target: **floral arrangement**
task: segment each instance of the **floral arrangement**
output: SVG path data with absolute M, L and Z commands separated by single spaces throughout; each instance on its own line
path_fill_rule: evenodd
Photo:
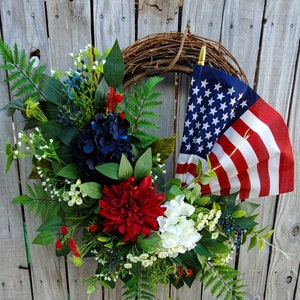
M 260 250 L 273 231 L 257 230 L 254 211 L 258 205 L 248 202 L 236 202 L 236 195 L 225 196 L 201 195 L 201 186 L 215 176 L 214 169 L 205 174 L 199 161 L 198 175 L 190 185 L 185 185 L 175 178 L 163 185 L 164 164 L 174 149 L 176 137 L 159 138 L 149 133 L 158 128 L 153 121 L 160 116 L 153 110 L 161 104 L 157 99 L 160 94 L 154 90 L 163 78 L 151 77 L 142 84 L 133 86 L 131 91 L 124 91 L 122 85 L 124 74 L 124 61 L 117 42 L 102 55 L 97 49 L 89 45 L 77 55 L 72 55 L 76 67 L 66 72 L 54 70 L 52 76 L 46 75 L 44 66 L 37 66 L 34 59 L 28 60 L 24 52 L 15 45 L 13 49 L 0 40 L 0 53 L 4 61 L 0 68 L 8 71 L 7 81 L 15 99 L 3 108 L 9 116 L 19 110 L 25 119 L 24 131 L 19 131 L 15 145 L 8 140 L 6 145 L 7 173 L 15 159 L 31 158 L 33 167 L 29 179 L 40 179 L 41 185 L 34 181 L 28 184 L 28 193 L 14 198 L 13 203 L 22 204 L 44 217 L 33 244 L 54 244 L 57 256 L 68 256 L 78 268 L 88 256 L 95 258 L 95 275 L 87 280 L 87 293 L 91 293 L 99 286 L 114 288 L 118 279 L 124 281 L 124 299 L 154 299 L 157 283 L 172 284 L 178 289 L 185 284 L 191 286 L 195 279 L 201 280 L 206 288 L 210 287 L 213 295 L 227 299 L 242 299 L 244 294 L 239 272 L 228 265 L 229 258 L 250 237 L 249 250 L 259 243 Z

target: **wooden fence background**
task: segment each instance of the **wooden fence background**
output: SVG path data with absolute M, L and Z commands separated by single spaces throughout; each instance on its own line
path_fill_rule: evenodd
M 299 265 L 300 257 L 300 190 L 299 180 L 300 123 L 298 118 L 300 114 L 300 75 L 299 52 L 300 20 L 300 0 L 293 0 L 121 0 L 0 0 L 0 33 L 5 42 L 12 46 L 15 42 L 29 54 L 36 48 L 40 50 L 42 63 L 51 68 L 68 69 L 71 65 L 70 51 L 76 53 L 90 42 L 101 50 L 111 46 L 117 37 L 122 49 L 150 33 L 184 31 L 188 23 L 192 33 L 220 42 L 234 55 L 247 75 L 250 85 L 254 87 L 262 97 L 281 112 L 289 126 L 295 154 L 296 168 L 296 186 L 294 192 L 277 197 L 254 199 L 260 205 L 260 221 L 262 226 L 271 225 L 276 231 L 272 240 L 273 248 L 266 247 L 260 255 L 256 249 L 248 252 L 244 248 L 239 255 L 238 267 L 244 274 L 244 283 L 249 294 L 245 299 L 261 299 L 274 300 L 300 299 Z M 81 268 L 76 268 L 62 258 L 56 259 L 53 246 L 45 247 L 30 244 L 39 222 L 28 211 L 11 204 L 10 200 L 24 190 L 30 165 L 21 162 L 5 176 L 5 157 L 3 153 L 6 138 L 13 134 L 12 122 L 1 112 L 0 125 L 0 171 L 1 192 L 0 205 L 0 299 L 7 300 L 25 299 L 48 300 L 81 300 L 87 298 L 82 280 L 94 272 L 94 265 L 92 261 Z M 182 125 L 190 78 L 179 76 L 179 91 L 174 89 L 174 74 L 169 74 L 162 85 L 164 103 L 162 112 L 165 116 L 161 135 L 173 133 L 174 129 L 173 116 L 169 116 L 176 99 L 182 106 L 182 113 L 177 120 L 178 130 Z M 191 289 L 187 288 L 178 290 L 161 287 L 157 299 L 214 299 L 198 283 Z M 101 290 L 94 293 L 89 299 L 121 300 L 121 289 L 111 291 Z M 7 73 L 0 70 L 0 107 L 11 101 L 6 87 L 3 81 Z M 17 117 L 15 123 L 16 131 L 23 125 Z M 288 260 L 275 246 L 290 254 Z M 26 253 L 25 240 L 28 235 L 29 247 Z

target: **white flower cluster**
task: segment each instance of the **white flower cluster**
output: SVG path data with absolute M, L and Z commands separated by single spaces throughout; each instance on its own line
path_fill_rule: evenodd
M 194 248 L 196 244 L 202 237 L 197 231 L 194 221 L 187 218 L 194 213 L 195 209 L 192 205 L 184 202 L 185 195 L 178 195 L 172 200 L 164 204 L 163 207 L 167 207 L 164 215 L 157 218 L 159 226 L 159 231 L 161 239 L 161 245 L 163 249 L 167 252 L 169 257 L 176 257 L 180 253 L 184 253 Z
M 197 230 L 200 231 L 204 229 L 205 227 L 211 234 L 211 238 L 213 239 L 217 239 L 219 234 L 217 230 L 217 224 L 222 213 L 222 211 L 220 210 L 212 209 L 210 210 L 203 208 L 203 210 L 198 213 L 196 225 Z
M 101 280 L 108 281 L 112 281 L 116 282 L 119 277 L 119 276 L 118 272 L 111 272 L 106 274 L 104 273 L 96 274 L 95 276 L 101 279 Z
M 70 189 L 65 191 L 62 196 L 64 201 L 68 202 L 69 207 L 70 206 L 73 206 L 74 204 L 81 205 L 83 202 L 83 198 L 87 196 L 80 190 L 81 181 L 82 180 L 78 179 L 75 184 L 71 184 L 70 187 Z
M 146 268 L 147 267 L 152 266 L 155 261 L 157 261 L 157 257 L 155 255 L 151 255 L 151 257 L 148 253 L 144 253 L 138 256 L 134 256 L 130 253 L 125 257 L 130 261 L 124 264 L 124 268 L 129 269 L 131 269 L 133 265 L 131 264 L 140 262 L 142 266 Z

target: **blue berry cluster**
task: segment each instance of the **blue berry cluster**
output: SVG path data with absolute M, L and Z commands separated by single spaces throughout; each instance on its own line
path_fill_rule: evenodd
M 241 225 L 237 223 L 237 219 L 232 217 L 231 215 L 226 214 L 221 216 L 218 223 L 222 226 L 223 230 L 227 237 L 231 239 L 232 243 L 232 250 L 237 249 L 239 249 L 242 242 L 242 238 L 243 234 L 248 230 L 246 229 L 241 227 Z

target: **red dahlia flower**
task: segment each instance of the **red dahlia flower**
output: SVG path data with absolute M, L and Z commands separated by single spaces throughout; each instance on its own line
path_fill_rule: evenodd
M 124 235 L 123 242 L 132 241 L 132 242 L 136 241 L 137 235 L 142 234 L 147 236 L 152 230 L 158 230 L 158 226 L 157 217 L 164 214 L 165 208 L 160 207 L 163 203 L 165 199 L 165 195 L 160 193 L 156 193 L 156 186 L 152 187 L 152 178 L 150 175 L 146 177 L 138 184 L 132 176 L 118 184 L 103 187 L 103 197 L 99 201 L 100 210 L 98 214 L 104 218 L 102 223 L 105 232 Z

